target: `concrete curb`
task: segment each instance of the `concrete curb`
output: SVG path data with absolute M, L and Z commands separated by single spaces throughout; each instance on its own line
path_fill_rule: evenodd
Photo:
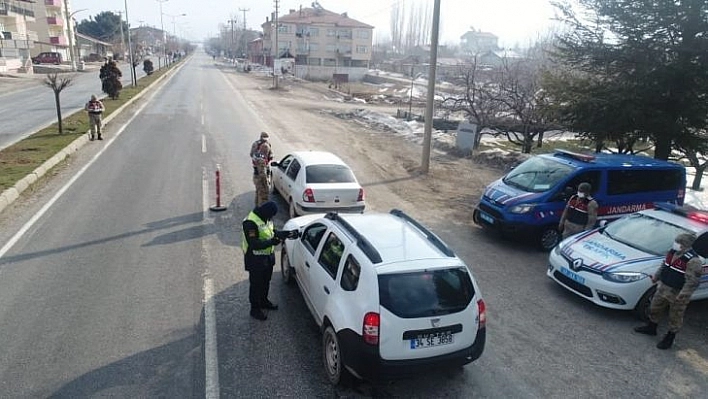
M 12 187 L 0 193 L 0 213 L 12 203 L 19 198 L 19 195 L 55 166 L 89 142 L 90 131 L 80 136 L 63 149 L 49 159 L 24 178 L 19 181 Z M 185 62 L 162 75 L 139 93 L 102 120 L 104 124 L 108 123 L 120 114 L 123 110 L 148 93 L 150 89 L 156 85 L 180 70 Z

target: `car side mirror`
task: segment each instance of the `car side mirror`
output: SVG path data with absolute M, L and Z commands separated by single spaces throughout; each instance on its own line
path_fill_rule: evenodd
M 606 220 L 602 220 L 599 222 L 599 226 L 602 228 L 604 228 L 608 223 L 608 221 Z
M 272 161 L 270 164 L 270 165 L 275 167 L 279 167 L 279 163 L 276 161 Z

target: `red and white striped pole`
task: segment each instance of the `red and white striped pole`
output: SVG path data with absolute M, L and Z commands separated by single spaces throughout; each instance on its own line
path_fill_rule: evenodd
M 211 207 L 210 206 L 210 210 L 215 211 L 224 211 L 228 208 L 226 207 L 221 205 L 221 200 L 220 177 L 220 166 L 221 165 L 217 164 L 216 172 L 216 205 Z

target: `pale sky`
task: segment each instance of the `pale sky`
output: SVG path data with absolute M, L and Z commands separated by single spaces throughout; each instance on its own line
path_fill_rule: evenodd
M 459 44 L 459 39 L 470 27 L 497 35 L 501 46 L 510 47 L 519 44 L 524 46 L 549 29 L 555 12 L 548 0 L 441 0 L 440 40 L 442 44 Z M 164 30 L 195 40 L 200 40 L 217 34 L 220 25 L 235 17 L 242 25 L 244 13 L 240 9 L 246 9 L 246 24 L 249 29 L 261 30 L 260 26 L 274 10 L 275 0 L 163 0 L 162 6 Z M 320 4 L 327 10 L 340 13 L 347 12 L 350 17 L 375 27 L 375 42 L 377 36 L 390 37 L 390 10 L 394 4 L 402 3 L 409 7 L 413 4 L 428 2 L 432 12 L 433 0 L 319 0 Z M 160 28 L 160 3 L 156 0 L 127 0 L 129 22 L 133 28 L 142 24 Z M 125 11 L 125 0 L 70 0 L 70 11 L 85 10 L 77 12 L 74 17 L 79 22 L 103 11 Z M 312 0 L 280 0 L 280 15 L 287 14 L 290 9 L 311 7 Z

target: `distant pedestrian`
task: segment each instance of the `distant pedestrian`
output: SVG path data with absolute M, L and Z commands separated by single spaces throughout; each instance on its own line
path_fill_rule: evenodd
M 105 110 L 103 103 L 95 95 L 91 95 L 90 100 L 86 103 L 85 108 L 88 113 L 89 119 L 89 123 L 91 131 L 90 140 L 93 141 L 97 133 L 98 140 L 103 140 L 101 132 L 102 115 Z
M 635 332 L 653 336 L 657 335 L 657 327 L 662 314 L 668 308 L 669 325 L 667 333 L 657 345 L 658 349 L 667 349 L 672 346 L 676 335 L 682 326 L 685 311 L 692 295 L 699 285 L 702 273 L 703 264 L 699 256 L 692 248 L 693 244 L 696 239 L 695 235 L 688 233 L 683 233 L 676 236 L 672 247 L 668 252 L 663 263 L 651 278 L 654 283 L 659 282 L 649 308 L 649 321 L 646 325 L 634 328 Z
M 562 215 L 558 228 L 562 233 L 562 238 L 564 239 L 574 234 L 594 228 L 595 224 L 597 220 L 598 204 L 596 200 L 590 194 L 592 189 L 591 184 L 584 182 L 578 185 L 577 192 L 568 201 Z

